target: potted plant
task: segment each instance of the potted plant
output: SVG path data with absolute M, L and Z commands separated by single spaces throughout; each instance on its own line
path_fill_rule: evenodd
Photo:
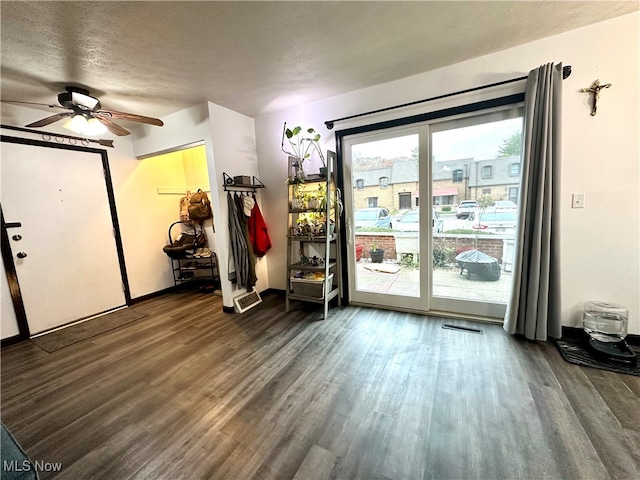
M 305 136 L 301 126 L 297 126 L 293 129 L 288 129 L 285 121 L 284 125 L 281 146 L 282 151 L 295 159 L 293 178 L 289 179 L 290 183 L 296 179 L 303 181 L 305 176 L 303 166 L 305 160 L 310 158 L 313 150 L 317 152 L 323 166 L 320 169 L 320 175 L 324 174 L 326 177 L 326 162 L 319 145 L 319 141 L 322 136 L 312 128 L 308 128 L 305 132 L 311 136 Z M 285 136 L 289 144 L 289 149 L 285 149 Z
M 371 260 L 372 263 L 382 263 L 384 256 L 384 249 L 380 248 L 379 249 L 377 245 L 374 241 L 369 252 L 369 253 Z
M 327 204 L 326 191 L 325 186 L 322 182 L 318 184 L 317 192 L 318 208 L 323 211 L 326 209 Z

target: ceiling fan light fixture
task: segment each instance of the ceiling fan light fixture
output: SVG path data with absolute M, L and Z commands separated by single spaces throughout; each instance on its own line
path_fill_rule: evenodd
M 62 126 L 67 129 L 73 131 L 74 133 L 86 136 L 92 136 L 101 134 L 107 131 L 106 127 L 95 117 L 88 118 L 84 115 L 80 114 L 76 114 L 67 120 Z
M 77 114 L 69 118 L 62 126 L 67 129 L 72 131 L 78 134 L 84 134 L 87 127 L 88 121 L 83 115 Z
M 91 136 L 98 135 L 108 132 L 106 126 L 96 118 L 92 117 L 87 121 L 87 125 L 83 134 Z

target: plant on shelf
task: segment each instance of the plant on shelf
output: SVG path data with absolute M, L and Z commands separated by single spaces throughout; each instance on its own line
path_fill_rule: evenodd
M 325 185 L 323 183 L 319 183 L 318 186 L 317 190 L 318 207 L 319 209 L 324 211 L 326 207 L 327 201 Z
M 316 210 L 318 207 L 318 201 L 316 197 L 310 194 L 306 194 L 305 197 L 307 208 L 308 209 L 312 210 Z
M 292 129 L 288 129 L 285 121 L 283 129 L 281 148 L 284 153 L 296 159 L 295 163 L 292 165 L 293 169 L 288 179 L 288 184 L 304 182 L 305 176 L 303 166 L 305 160 L 310 158 L 314 150 L 317 152 L 323 166 L 320 170 L 322 175 L 323 169 L 326 176 L 326 162 L 319 145 L 319 141 L 322 136 L 313 128 L 309 128 L 304 131 L 311 136 L 306 136 L 301 126 L 297 126 Z M 288 150 L 285 147 L 285 136 L 289 144 Z
M 301 207 L 302 200 L 302 196 L 300 190 L 300 184 L 298 183 L 294 183 L 296 184 L 292 184 L 291 191 L 291 208 L 295 210 L 300 209 Z

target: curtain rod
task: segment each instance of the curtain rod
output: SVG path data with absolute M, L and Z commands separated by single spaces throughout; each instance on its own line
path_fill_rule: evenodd
M 441 95 L 429 98 L 375 110 L 353 115 L 332 120 L 324 121 L 326 128 L 330 130 L 334 128 L 334 123 L 337 122 L 388 111 L 440 99 L 489 88 L 511 83 L 519 81 L 526 80 L 529 76 L 523 76 L 516 78 L 498 82 L 455 92 Z M 563 67 L 563 79 L 568 78 L 571 74 L 571 66 L 569 65 Z

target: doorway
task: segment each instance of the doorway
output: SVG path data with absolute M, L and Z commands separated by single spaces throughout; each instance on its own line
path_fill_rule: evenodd
M 401 126 L 363 128 L 352 134 L 339 135 L 344 176 L 345 212 L 349 300 L 357 304 L 396 308 L 412 311 L 467 315 L 499 320 L 503 318 L 511 289 L 511 264 L 517 224 L 517 194 L 519 190 L 523 108 L 512 104 L 481 111 L 438 118 Z M 477 267 L 476 263 L 487 261 L 491 274 Z M 381 261 L 374 257 L 375 250 L 385 250 Z M 379 199 L 375 209 L 366 201 L 371 198 Z M 381 210 L 387 210 L 389 221 L 381 220 Z M 368 222 L 358 221 L 366 212 L 370 217 Z
M 103 150 L 70 146 L 3 136 L 1 144 L 2 154 L 2 190 L 3 234 L 7 239 L 7 248 L 3 250 L 3 259 L 7 273 L 14 285 L 9 285 L 24 318 L 18 319 L 21 337 L 41 333 L 92 316 L 127 305 L 130 300 L 126 270 L 106 152 Z

